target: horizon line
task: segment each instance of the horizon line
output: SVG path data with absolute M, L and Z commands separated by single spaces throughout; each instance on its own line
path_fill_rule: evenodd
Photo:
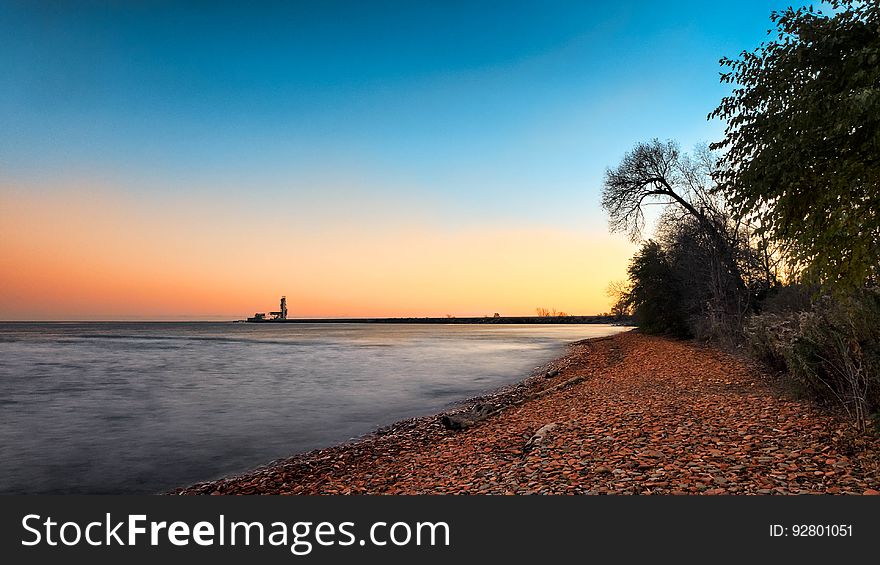
M 156 319 L 152 318 L 148 319 L 55 319 L 51 320 L 31 319 L 0 319 L 0 323 L 119 323 L 130 322 L 153 323 L 213 322 L 217 323 L 228 322 L 246 322 L 247 318 L 233 318 L 215 319 L 200 318 L 194 319 Z M 288 321 L 303 320 L 391 320 L 414 319 L 494 319 L 494 315 L 462 315 L 424 316 L 413 315 L 409 316 L 329 316 L 295 317 L 287 318 Z M 544 319 L 549 318 L 570 318 L 603 317 L 611 316 L 611 313 L 596 313 L 594 314 L 567 314 L 563 316 L 517 315 L 498 316 L 499 319 L 526 318 Z M 270 320 L 254 323 L 274 323 Z

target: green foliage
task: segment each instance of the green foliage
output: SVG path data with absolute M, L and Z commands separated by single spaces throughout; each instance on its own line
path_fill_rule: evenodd
M 880 409 L 880 287 L 855 291 L 845 296 L 824 296 L 809 310 L 797 313 L 770 313 L 753 316 L 747 325 L 746 332 L 753 354 L 778 370 L 787 372 L 790 378 L 815 397 L 832 401 L 842 406 L 861 427 L 865 427 L 870 414 Z
M 806 268 L 805 275 L 826 287 L 855 288 L 880 277 L 880 3 L 873 1 L 834 0 L 832 14 L 826 15 L 809 8 L 789 9 L 772 15 L 777 35 L 753 52 L 743 52 L 738 60 L 721 59 L 731 72 L 722 74 L 722 81 L 737 85 L 710 116 L 727 120 L 726 138 L 711 147 L 725 151 L 716 179 L 738 217 L 751 217 L 775 239 L 791 242 L 795 260 Z
M 630 264 L 628 284 L 612 286 L 616 312 L 632 312 L 635 320 L 646 332 L 691 336 L 723 342 L 746 339 L 753 355 L 785 374 L 800 390 L 842 406 L 863 429 L 880 407 L 880 237 L 880 1 L 832 0 L 830 16 L 806 7 L 773 14 L 777 35 L 753 52 L 743 52 L 738 60 L 721 60 L 730 69 L 721 80 L 736 86 L 710 116 L 727 120 L 725 140 L 710 147 L 722 153 L 716 162 L 707 151 L 693 159 L 681 152 L 675 143 L 655 141 L 636 145 L 615 168 L 606 170 L 602 203 L 609 214 L 611 231 L 626 231 L 635 242 L 645 226 L 644 203 L 665 205 L 656 239 L 645 242 Z

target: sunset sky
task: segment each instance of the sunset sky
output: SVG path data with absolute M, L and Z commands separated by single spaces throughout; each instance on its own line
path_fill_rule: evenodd
M 719 138 L 724 124 L 705 120 L 726 91 L 718 80 L 718 58 L 758 46 L 770 26 L 769 13 L 787 3 L 749 0 L 717 2 L 319 2 L 248 4 L 145 2 L 2 2 L 0 16 L 0 320 L 235 319 L 276 308 L 279 295 L 287 294 L 291 316 L 359 316 L 532 315 L 538 306 L 589 315 L 608 310 L 607 284 L 622 279 L 635 246 L 623 235 L 610 235 L 599 201 L 603 172 L 639 140 L 674 138 L 686 148 Z

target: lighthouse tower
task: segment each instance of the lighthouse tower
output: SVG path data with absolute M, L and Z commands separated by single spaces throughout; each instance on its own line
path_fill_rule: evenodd
M 280 316 L 279 316 L 281 320 L 287 319 L 287 312 L 288 314 L 287 307 L 286 296 L 282 296 L 280 300 Z

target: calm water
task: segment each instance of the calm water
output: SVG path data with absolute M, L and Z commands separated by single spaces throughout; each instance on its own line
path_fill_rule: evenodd
M 219 323 L 1 323 L 0 336 L 0 493 L 152 493 L 240 472 L 278 458 L 347 440 L 406 417 L 435 413 L 463 399 L 520 380 L 561 353 L 566 342 L 609 334 L 626 329 L 601 325 L 387 325 L 365 324 L 266 325 Z

